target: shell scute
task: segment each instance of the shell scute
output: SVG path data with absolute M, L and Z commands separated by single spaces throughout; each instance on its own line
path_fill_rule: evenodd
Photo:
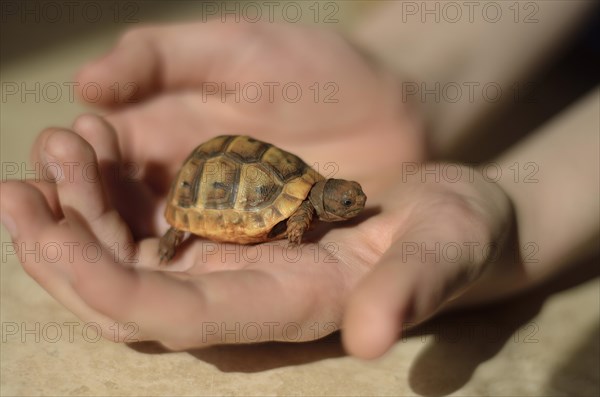
M 204 158 L 209 158 L 215 155 L 225 152 L 230 143 L 234 140 L 235 136 L 227 135 L 221 135 L 223 136 L 218 136 L 198 146 L 194 151 L 192 155 L 197 157 Z
M 269 149 L 271 145 L 254 139 L 243 136 L 238 136 L 229 143 L 227 147 L 227 155 L 228 155 L 244 163 L 259 162 L 265 151 Z
M 227 209 L 232 208 L 236 198 L 239 176 L 239 164 L 232 160 L 224 156 L 218 156 L 210 159 L 205 162 L 198 189 L 197 201 L 196 205 L 198 208 L 215 209 Z
M 266 164 L 268 164 L 277 175 L 285 182 L 287 182 L 303 174 L 308 166 L 298 157 L 290 153 L 281 150 L 273 146 L 268 149 L 263 155 L 261 160 Z
M 246 211 L 257 211 L 271 204 L 280 192 L 282 188 L 282 182 L 274 175 L 261 163 L 253 163 L 243 165 L 241 170 L 238 191 L 238 199 L 235 206 L 235 209 Z
M 218 241 L 242 243 L 256 243 L 280 237 L 286 221 L 307 197 L 314 183 L 324 178 L 298 157 L 267 143 L 245 136 L 222 135 L 214 138 L 198 146 L 186 160 L 173 184 L 165 213 L 166 219 L 173 227 Z

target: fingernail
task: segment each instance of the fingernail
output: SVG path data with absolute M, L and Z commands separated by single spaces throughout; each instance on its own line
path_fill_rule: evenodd
M 5 229 L 7 230 L 13 240 L 17 237 L 17 228 L 13 218 L 7 213 L 2 212 L 0 215 L 0 220 Z

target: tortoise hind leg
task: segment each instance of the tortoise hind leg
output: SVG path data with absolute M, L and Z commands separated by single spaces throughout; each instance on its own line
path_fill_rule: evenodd
M 176 248 L 181 242 L 183 238 L 185 233 L 182 231 L 172 227 L 170 227 L 168 231 L 161 237 L 159 244 L 159 250 L 160 264 L 165 263 L 172 259 L 175 254 Z
M 287 222 L 287 230 L 286 234 L 290 245 L 295 247 L 301 243 L 303 234 L 309 227 L 313 217 L 314 209 L 308 200 L 305 200 L 290 217 Z

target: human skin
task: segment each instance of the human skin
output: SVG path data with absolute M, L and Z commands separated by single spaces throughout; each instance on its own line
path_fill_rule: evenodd
M 39 264 L 23 261 L 26 270 L 57 299 L 83 319 L 102 323 L 107 336 L 114 321 L 138 323 L 138 339 L 157 339 L 171 347 L 186 347 L 198 344 L 199 329 L 172 321 L 172 314 L 186 322 L 195 317 L 199 326 L 210 321 L 264 322 L 337 324 L 320 331 L 319 337 L 339 327 L 344 301 L 349 289 L 366 269 L 364 261 L 340 258 L 336 265 L 322 266 L 330 251 L 316 244 L 308 244 L 297 264 L 285 259 L 285 245 L 273 246 L 276 262 L 252 263 L 220 260 L 221 248 L 205 262 L 200 254 L 205 242 L 196 239 L 167 267 L 158 267 L 158 237 L 168 228 L 162 214 L 167 190 L 182 162 L 196 145 L 220 133 L 244 133 L 294 152 L 324 175 L 360 181 L 373 206 L 400 174 L 402 161 L 419 162 L 424 158 L 423 137 L 417 118 L 405 109 L 395 88 L 388 88 L 391 77 L 371 66 L 341 36 L 324 31 L 275 25 L 213 23 L 141 28 L 127 33 L 111 53 L 84 68 L 77 77 L 82 84 L 93 81 L 112 94 L 102 98 L 100 103 L 111 110 L 104 119 L 85 114 L 76 120 L 71 130 L 50 128 L 41 133 L 32 150 L 32 162 L 62 164 L 62 181 L 27 184 L 9 182 L 2 186 L 3 223 L 17 225 L 13 238 L 18 243 L 48 242 L 71 243 L 100 242 L 108 249 L 102 257 L 107 266 L 87 266 L 82 256 L 62 264 Z M 228 83 L 295 82 L 305 89 L 315 82 L 334 82 L 338 87 L 337 103 L 315 102 L 311 92 L 294 104 L 277 97 L 271 102 L 266 96 L 257 102 L 224 100 L 218 95 L 202 95 L 202 82 Z M 132 300 L 136 289 L 129 283 L 147 279 L 179 290 L 174 295 L 158 286 L 143 290 L 155 296 L 184 297 L 189 306 L 166 300 Z M 341 254 L 354 243 L 349 227 L 330 231 L 320 239 Z M 122 88 L 132 81 L 139 89 L 132 105 L 125 91 L 115 99 L 110 88 L 117 82 Z M 103 172 L 102 183 L 82 177 L 83 168 L 98 161 Z M 135 301 L 155 311 L 151 314 L 130 306 L 125 316 L 113 312 Z M 162 271 L 142 272 L 113 266 L 114 249 L 121 265 Z M 105 276 L 78 273 L 102 270 L 119 272 Z M 135 163 L 135 179 L 127 178 L 125 168 Z M 315 332 L 304 330 L 302 339 L 312 339 Z M 265 338 L 283 340 L 285 336 L 264 334 Z M 173 280 L 173 274 L 197 281 Z M 250 311 L 247 297 L 256 297 Z M 207 282 L 208 289 L 193 287 Z M 200 314 L 205 305 L 212 313 Z M 366 245 L 364 255 L 374 255 Z M 238 269 L 234 272 L 213 272 L 227 269 Z M 153 327 L 160 322 L 162 331 Z M 195 335 L 194 339 L 179 334 Z M 323 54 L 315 60 L 313 54 Z
M 581 259 L 599 254 L 598 240 L 600 233 L 598 198 L 600 194 L 600 167 L 597 149 L 600 144 L 598 110 L 600 103 L 599 92 L 597 88 L 537 131 L 529 138 L 494 161 L 504 174 L 496 183 L 510 197 L 516 222 L 506 237 L 504 251 L 484 267 L 485 271 L 470 287 L 440 304 L 439 310 L 463 308 L 493 302 L 533 287 L 567 269 Z M 345 345 L 362 357 L 373 357 L 372 352 L 384 352 L 373 347 L 373 340 L 385 346 L 391 346 L 402 329 L 402 324 L 419 322 L 406 320 L 398 309 L 406 300 L 406 293 L 398 281 L 405 277 L 405 270 L 397 256 L 388 262 L 382 260 L 354 289 L 348 303 L 343 325 Z M 380 320 L 371 325 L 364 321 L 370 309 L 379 312 Z M 530 179 L 532 167 L 522 168 L 527 164 L 535 165 L 537 172 Z M 517 178 L 513 172 L 516 163 L 520 171 Z
M 522 92 L 526 84 L 539 81 L 539 73 L 552 58 L 585 23 L 586 18 L 595 14 L 596 3 L 587 1 L 532 1 L 517 3 L 499 3 L 502 17 L 492 23 L 482 11 L 486 6 L 483 2 L 445 4 L 441 2 L 429 5 L 421 2 L 393 2 L 382 2 L 368 18 L 363 19 L 351 33 L 351 37 L 375 59 L 404 77 L 407 98 L 421 103 L 421 109 L 428 123 L 428 132 L 431 154 L 437 158 L 456 158 L 457 153 L 464 153 L 461 146 L 474 136 L 486 135 L 487 126 L 515 97 L 516 87 L 520 85 Z M 442 87 L 456 85 L 460 87 L 461 96 L 457 101 L 445 99 L 435 101 L 433 95 L 425 95 L 426 90 L 433 91 L 436 83 Z M 498 100 L 489 100 L 481 94 L 486 83 L 501 87 L 502 93 Z M 450 23 L 452 13 L 457 6 L 461 17 Z M 448 12 L 434 13 L 427 14 L 426 10 L 445 9 L 447 5 Z M 469 92 L 468 84 L 473 84 L 473 96 Z M 488 135 L 489 141 L 498 138 Z M 452 91 L 447 97 L 453 97 Z
M 253 104 L 227 104 L 215 99 L 204 102 L 193 79 L 203 80 L 195 64 L 208 56 L 188 60 L 191 50 L 174 45 L 190 35 L 186 29 L 204 29 L 208 26 L 151 28 L 129 35 L 112 54 L 84 69 L 80 81 L 96 81 L 106 88 L 116 80 L 140 84 L 140 103 L 127 107 L 105 101 L 116 109 L 106 119 L 84 114 L 70 129 L 53 128 L 42 132 L 31 153 L 34 161 L 59 164 L 64 176 L 57 184 L 8 182 L 2 185 L 2 220 L 18 245 L 76 242 L 71 261 L 60 263 L 34 263 L 23 256 L 24 269 L 65 306 L 86 321 L 95 321 L 103 326 L 105 336 L 113 337 L 112 323 L 135 323 L 139 330 L 135 338 L 158 340 L 171 349 L 181 349 L 225 342 L 216 335 L 202 337 L 205 324 L 222 324 L 233 330 L 236 323 L 295 323 L 302 327 L 302 341 L 321 336 L 344 325 L 344 343 L 351 354 L 369 359 L 383 354 L 396 339 L 403 322 L 417 322 L 434 314 L 450 299 L 456 301 L 476 288 L 483 275 L 502 271 L 501 262 L 489 262 L 482 251 L 460 252 L 459 261 L 421 261 L 419 255 L 401 256 L 406 243 L 452 243 L 464 248 L 465 243 L 481 246 L 506 242 L 513 218 L 509 199 L 499 186 L 482 178 L 477 170 L 460 167 L 465 178 L 452 182 L 423 179 L 415 162 L 423 159 L 418 129 L 409 114 L 397 111 L 394 92 L 387 93 L 382 78 L 361 62 L 361 58 L 340 41 L 326 37 L 316 42 L 332 44 L 336 58 L 329 63 L 330 70 L 345 69 L 355 86 L 381 84 L 372 100 L 381 102 L 366 108 L 350 94 L 332 113 L 317 113 L 307 121 L 304 115 L 314 105 L 260 104 L 270 117 L 252 117 Z M 235 247 L 216 244 L 217 254 L 203 257 L 207 243 L 199 239 L 192 240 L 168 268 L 158 268 L 158 236 L 167 228 L 161 214 L 168 184 L 192 146 L 221 131 L 243 130 L 294 151 L 310 163 L 336 162 L 342 177 L 361 181 L 372 209 L 350 227 L 322 229 L 318 239 L 306 245 L 298 262 L 285 261 L 285 244 L 271 244 L 276 262 L 222 261 L 219 254 Z M 181 82 L 169 80 L 168 72 L 184 64 L 178 57 L 186 56 L 191 83 L 185 93 Z M 89 263 L 81 249 L 88 242 L 104 246 L 101 261 Z M 113 177 L 124 162 L 137 163 L 140 172 L 135 180 Z M 99 162 L 103 181 L 82 178 L 83 167 Z M 302 42 L 300 31 L 283 29 L 272 33 L 286 42 Z M 158 62 L 166 75 L 140 75 L 136 62 L 151 68 Z M 273 51 L 272 61 L 285 56 L 282 49 L 272 43 L 260 50 L 261 58 Z M 280 327 L 259 339 L 238 341 L 289 340 Z M 328 241 L 337 248 L 333 263 L 326 262 Z M 282 67 L 273 69 L 285 81 L 295 72 Z M 315 335 L 313 324 L 334 325 Z M 403 174 L 403 164 L 417 167 L 412 175 Z M 228 74 L 206 77 L 207 81 L 232 78 Z M 220 73 L 227 70 L 227 62 L 213 68 Z M 340 93 L 344 92 L 344 77 L 340 76 Z M 242 54 L 252 66 L 252 54 Z M 173 74 L 180 78 L 187 72 L 183 69 Z M 298 134 L 305 119 L 306 134 Z M 116 261 L 110 247 L 118 247 Z
M 517 221 L 516 230 L 519 240 L 520 257 L 532 259 L 524 262 L 512 261 L 511 271 L 498 267 L 496 272 L 486 274 L 487 281 L 455 301 L 454 305 L 483 303 L 507 296 L 541 283 L 581 260 L 597 255 L 599 251 L 598 240 L 600 236 L 600 209 L 598 205 L 600 194 L 600 159 L 598 155 L 600 123 L 598 112 L 600 104 L 599 88 L 596 87 L 570 107 L 554 117 L 529 137 L 494 160 L 505 176 L 497 182 L 510 197 L 514 205 Z M 526 249 L 527 244 L 535 244 L 535 250 Z M 493 284 L 494 288 L 485 289 L 487 284 Z

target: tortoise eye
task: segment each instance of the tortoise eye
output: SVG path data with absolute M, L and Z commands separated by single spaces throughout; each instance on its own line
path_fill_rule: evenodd
M 353 204 L 352 200 L 348 199 L 346 199 L 343 201 L 343 205 L 347 207 L 351 206 Z

